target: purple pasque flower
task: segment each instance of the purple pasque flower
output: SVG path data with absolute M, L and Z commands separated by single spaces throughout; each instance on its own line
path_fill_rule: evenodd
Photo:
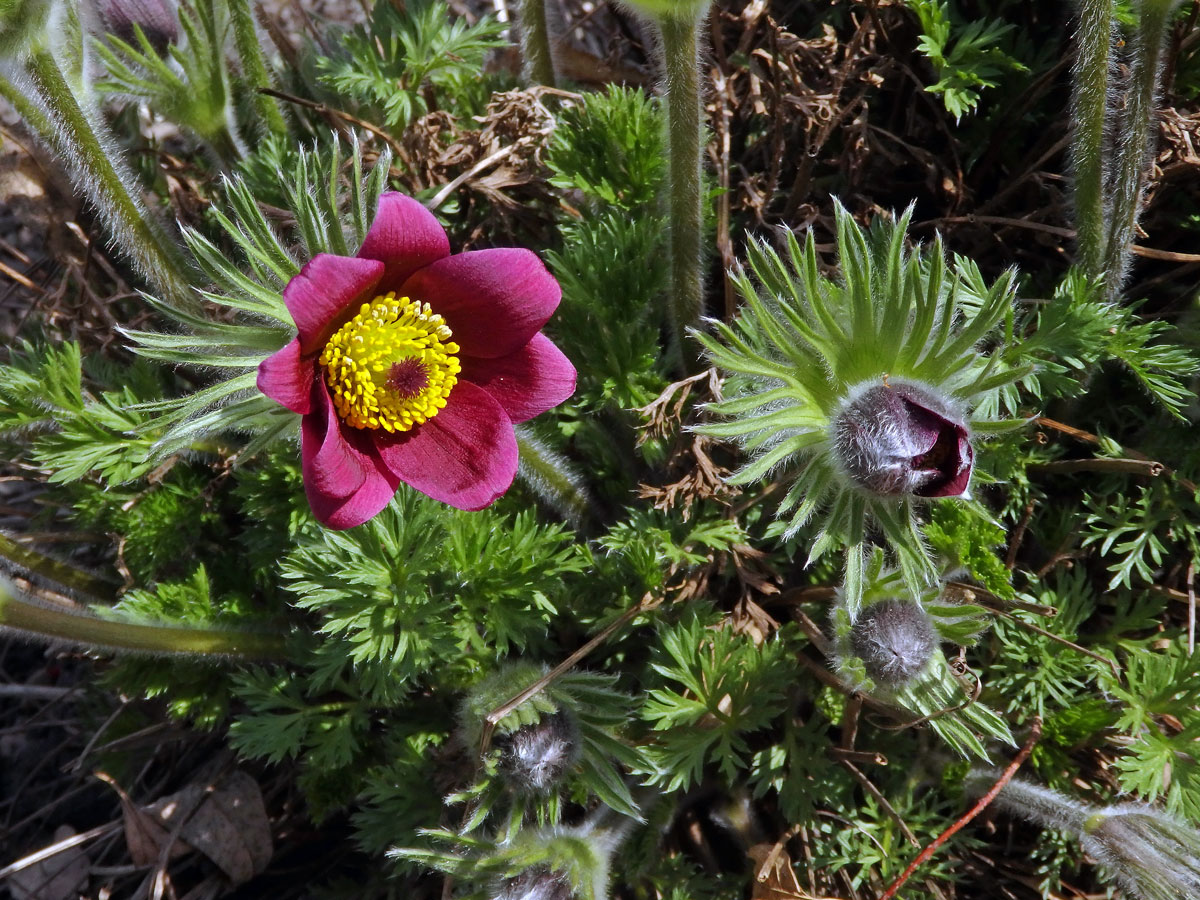
M 967 494 L 973 469 L 974 453 L 964 415 L 953 400 L 925 383 L 883 378 L 853 388 L 831 420 L 833 454 L 842 472 L 856 485 L 873 493 L 886 496 L 955 497 Z
M 526 249 L 493 249 L 451 254 L 447 236 L 435 217 L 414 199 L 392 191 L 381 196 L 375 219 L 356 257 L 317 254 L 285 287 L 282 296 L 298 330 L 297 338 L 260 364 L 257 385 L 264 394 L 302 416 L 302 467 L 306 493 L 317 520 L 339 530 L 366 522 L 387 505 L 401 482 L 456 508 L 478 511 L 506 492 L 516 474 L 518 451 L 513 426 L 560 404 L 575 391 L 576 373 L 572 364 L 540 330 L 561 301 L 560 287 L 535 254 Z

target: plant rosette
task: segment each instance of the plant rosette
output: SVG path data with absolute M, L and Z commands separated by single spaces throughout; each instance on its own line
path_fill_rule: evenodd
M 319 253 L 283 289 L 283 299 L 297 329 L 297 337 L 259 365 L 257 383 L 263 394 L 302 416 L 301 446 L 304 487 L 317 520 L 341 530 L 366 522 L 388 504 L 401 482 L 459 509 L 481 510 L 510 488 L 519 462 L 514 426 L 562 403 L 575 392 L 576 368 L 541 331 L 561 300 L 560 287 L 536 255 L 526 249 L 491 249 L 451 254 L 446 233 L 432 214 L 416 200 L 395 192 L 382 194 L 376 216 L 355 258 Z

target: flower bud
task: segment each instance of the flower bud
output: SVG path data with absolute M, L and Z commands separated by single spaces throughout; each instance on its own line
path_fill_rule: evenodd
M 578 760 L 580 752 L 578 730 L 573 720 L 564 709 L 551 714 L 543 714 L 539 721 L 524 725 L 509 733 L 497 735 L 493 742 L 501 750 L 500 771 L 514 788 L 526 792 L 543 792 L 559 781 Z
M 966 494 L 973 470 L 974 452 L 967 427 L 956 403 L 930 386 L 916 382 L 890 381 L 886 376 L 881 380 L 854 387 L 831 419 L 833 455 L 843 473 L 858 486 L 873 493 L 888 496 L 954 497 Z
M 140 26 L 148 41 L 161 54 L 168 45 L 178 40 L 179 28 L 175 4 L 172 0 L 94 0 L 101 22 L 106 31 L 128 43 L 136 44 L 135 26 Z
M 929 616 L 919 604 L 900 600 L 885 600 L 868 606 L 850 631 L 850 645 L 855 655 L 862 659 L 867 674 L 876 682 L 888 688 L 898 688 L 919 676 L 933 657 L 938 641 L 936 632 Z
M 500 884 L 492 900 L 575 900 L 575 895 L 567 879 L 561 874 L 540 866 L 528 870 L 514 878 L 507 879 Z
M 1200 897 L 1200 833 L 1183 822 L 1153 807 L 1138 803 L 1123 803 L 1097 811 L 1084 822 L 1081 832 L 1081 843 L 1084 850 L 1101 864 L 1132 897 L 1142 900 L 1183 900 Z

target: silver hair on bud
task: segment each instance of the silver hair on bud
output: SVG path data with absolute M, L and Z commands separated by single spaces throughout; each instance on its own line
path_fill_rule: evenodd
M 862 659 L 867 673 L 873 680 L 889 688 L 899 687 L 917 677 L 924 669 L 932 658 L 938 642 L 937 635 L 929 616 L 919 604 L 900 600 L 886 600 L 868 606 L 850 631 L 850 643 L 855 655 Z

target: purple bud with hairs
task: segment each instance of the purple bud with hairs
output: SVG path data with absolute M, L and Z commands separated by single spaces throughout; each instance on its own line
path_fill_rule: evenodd
M 885 378 L 854 388 L 832 418 L 832 446 L 841 471 L 856 485 L 873 493 L 886 496 L 957 497 L 967 493 L 973 469 L 974 452 L 962 412 L 954 401 L 927 385 Z
M 176 6 L 173 0 L 95 0 L 95 7 L 105 30 L 126 42 L 136 45 L 135 25 L 140 27 L 150 43 L 161 54 L 168 45 L 178 39 L 179 29 Z
M 938 643 L 937 634 L 929 616 L 921 606 L 915 603 L 901 600 L 884 600 L 867 607 L 853 626 L 850 635 L 850 644 L 854 654 L 862 660 L 867 674 L 875 681 L 888 688 L 899 688 L 918 676 L 930 661 Z

